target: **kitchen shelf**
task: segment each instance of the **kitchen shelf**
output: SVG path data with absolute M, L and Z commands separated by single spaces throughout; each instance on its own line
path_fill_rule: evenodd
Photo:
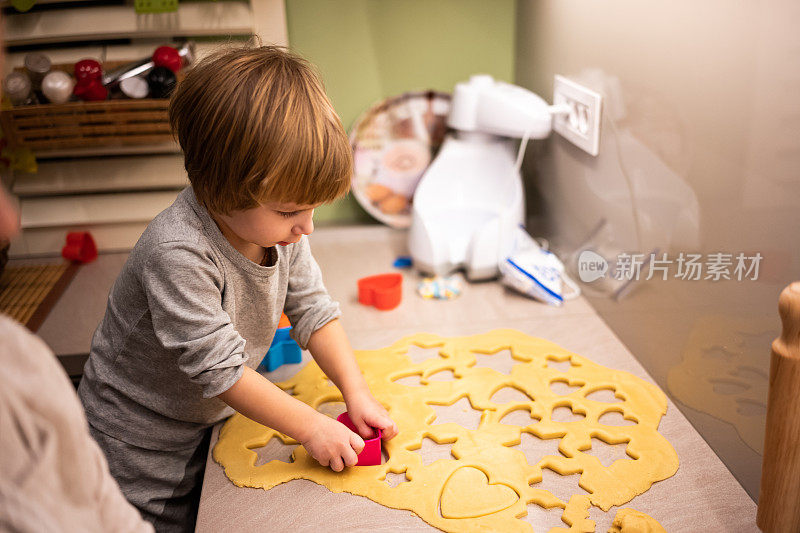
M 9 47 L 56 44 L 76 42 L 128 39 L 171 39 L 177 36 L 190 37 L 213 37 L 250 36 L 253 32 L 253 13 L 249 3 L 245 2 L 221 0 L 217 2 L 182 2 L 176 12 L 152 14 L 136 14 L 132 6 L 110 6 L 84 7 L 80 9 L 57 9 L 32 13 L 11 14 L 3 18 L 5 45 Z

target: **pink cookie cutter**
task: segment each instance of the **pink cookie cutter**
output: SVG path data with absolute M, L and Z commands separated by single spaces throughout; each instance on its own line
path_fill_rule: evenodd
M 362 451 L 358 456 L 357 466 L 369 466 L 380 465 L 382 461 L 381 447 L 382 445 L 381 441 L 382 433 L 380 429 L 374 428 L 374 437 L 364 440 L 365 445 Z M 358 432 L 351 420 L 347 412 L 338 415 L 337 420 L 354 432 L 358 434 Z

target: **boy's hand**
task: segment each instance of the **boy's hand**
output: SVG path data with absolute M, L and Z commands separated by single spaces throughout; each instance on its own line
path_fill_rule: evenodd
M 367 391 L 345 398 L 349 417 L 357 429 L 359 434 L 364 438 L 368 438 L 375 433 L 372 428 L 377 428 L 381 430 L 383 439 L 390 439 L 397 435 L 398 429 L 395 423 L 390 417 L 385 408 Z
M 300 443 L 305 447 L 309 454 L 323 466 L 329 466 L 332 470 L 339 472 L 343 470 L 345 466 L 355 466 L 358 460 L 357 455 L 364 449 L 364 440 L 341 423 L 324 415 L 320 414 L 314 420 L 309 429 L 308 436 Z

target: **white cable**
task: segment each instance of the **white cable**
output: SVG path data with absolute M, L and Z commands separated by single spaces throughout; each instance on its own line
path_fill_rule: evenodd
M 515 172 L 520 172 L 520 171 L 526 148 L 528 142 L 531 134 L 530 130 L 526 130 L 521 139 L 519 148 L 515 164 Z
M 563 283 L 572 291 L 570 292 L 565 291 L 562 295 L 563 300 L 570 300 L 579 297 L 581 294 L 581 289 L 579 285 L 566 274 L 566 272 L 561 272 L 561 276 Z
M 548 106 L 547 110 L 550 114 L 555 115 L 567 115 L 572 112 L 572 108 L 569 104 L 563 103 L 555 104 Z

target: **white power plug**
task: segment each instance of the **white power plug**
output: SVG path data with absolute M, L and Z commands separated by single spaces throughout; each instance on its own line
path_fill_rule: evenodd
M 559 75 L 555 75 L 553 105 L 548 108 L 553 116 L 553 129 L 577 146 L 594 156 L 598 155 L 599 149 L 600 124 L 602 101 L 602 96 L 596 92 Z

